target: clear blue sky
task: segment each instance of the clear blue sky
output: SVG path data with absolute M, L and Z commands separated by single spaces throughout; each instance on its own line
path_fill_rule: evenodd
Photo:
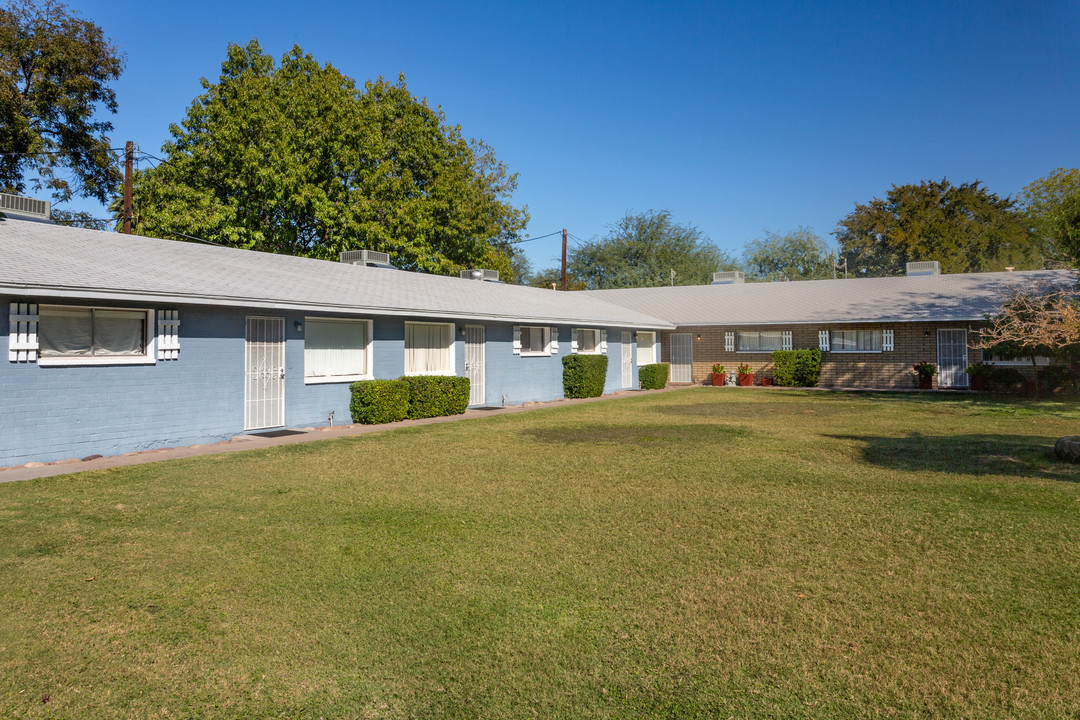
M 287 2 L 154 2 L 75 0 L 71 7 L 100 25 L 127 55 L 127 68 L 115 87 L 120 105 L 113 136 L 116 146 L 129 138 L 154 155 L 200 89 L 199 78 L 217 79 L 228 43 L 256 39 L 277 58 L 295 45 L 359 81 L 404 73 L 412 92 L 442 106 L 449 121 L 461 125 L 467 137 L 483 138 L 520 178 L 514 201 L 530 207 L 529 235 L 543 235 L 564 227 L 583 240 L 597 237 L 628 210 L 669 209 L 678 222 L 695 224 L 720 247 L 734 254 L 765 230 L 781 232 L 806 225 L 825 238 L 856 203 L 884 195 L 891 185 L 945 177 L 954 182 L 980 180 L 999 195 L 1010 195 L 1056 168 L 1080 166 L 1080 2 L 885 2 L 605 3 Z M 560 240 L 552 238 L 523 245 L 536 269 L 556 264 Z

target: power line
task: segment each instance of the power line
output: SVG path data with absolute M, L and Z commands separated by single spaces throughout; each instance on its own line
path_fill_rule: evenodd
M 542 236 L 533 237 L 511 241 L 511 244 L 518 244 L 531 241 L 543 239 L 557 235 L 561 234 L 561 230 L 557 230 L 553 232 Z

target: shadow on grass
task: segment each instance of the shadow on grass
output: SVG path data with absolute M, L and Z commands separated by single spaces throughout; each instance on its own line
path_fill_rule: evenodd
M 935 472 L 980 475 L 1001 475 L 1019 477 L 1032 477 L 1080 482 L 1080 474 L 1075 467 L 1058 460 L 1052 451 L 1056 438 L 1032 436 L 980 434 L 937 436 L 913 433 L 905 437 L 891 437 L 848 435 L 828 435 L 836 439 L 856 441 L 862 443 L 862 457 L 865 462 L 882 468 L 920 472 Z
M 610 424 L 575 424 L 522 431 L 522 435 L 544 444 L 588 443 L 593 444 L 621 444 L 645 447 L 668 443 L 714 443 L 718 440 L 750 435 L 749 429 L 738 425 L 704 424 L 686 425 L 644 424 L 632 425 Z

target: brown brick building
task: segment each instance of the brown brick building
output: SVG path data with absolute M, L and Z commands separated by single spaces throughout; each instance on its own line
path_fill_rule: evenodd
M 935 263 L 911 263 L 908 276 L 773 283 L 743 283 L 740 273 L 717 273 L 718 282 L 711 285 L 592 291 L 590 295 L 673 322 L 678 329 L 660 334 L 661 360 L 672 364 L 671 382 L 710 383 L 713 363 L 723 364 L 726 373 L 735 372 L 742 362 L 751 366 L 757 383 L 772 374 L 771 352 L 782 349 L 816 348 L 822 350 L 821 386 L 843 387 L 910 388 L 918 385 L 911 366 L 923 360 L 938 366 L 935 387 L 967 388 L 970 384 L 965 368 L 971 363 L 986 359 L 976 345 L 986 317 L 997 312 L 1010 288 L 1040 285 L 1070 288 L 1076 280 L 1065 270 L 941 275 Z M 1031 372 L 1030 364 L 1014 363 L 1024 372 Z

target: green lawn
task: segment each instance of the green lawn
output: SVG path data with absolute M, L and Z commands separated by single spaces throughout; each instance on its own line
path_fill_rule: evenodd
M 0 485 L 0 717 L 608 718 L 629 717 L 1062 718 L 1080 713 L 1080 470 L 1054 460 L 1050 446 L 1059 435 L 1080 434 L 1080 408 L 1065 403 L 701 388 L 351 438 Z

